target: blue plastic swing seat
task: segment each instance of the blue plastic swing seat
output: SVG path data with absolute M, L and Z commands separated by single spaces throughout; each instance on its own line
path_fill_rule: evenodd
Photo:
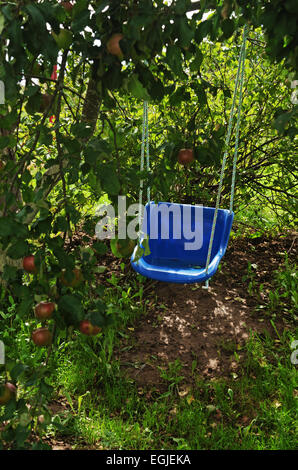
M 135 271 L 148 278 L 171 283 L 198 283 L 206 281 L 214 275 L 226 250 L 235 213 L 222 209 L 218 210 L 217 218 L 208 272 L 206 274 L 206 262 L 215 208 L 163 202 L 157 204 L 151 202 L 146 205 L 142 230 L 144 235 L 140 242 L 141 246 L 145 236 L 149 236 L 149 242 L 150 254 L 142 256 L 138 261 L 133 261 L 138 247 L 134 251 L 131 258 L 131 264 Z M 172 215 L 180 212 L 180 219 Z M 170 211 L 166 208 L 161 206 L 169 206 L 173 209 Z M 155 211 L 155 219 L 149 216 Z M 192 238 L 188 234 L 195 234 Z

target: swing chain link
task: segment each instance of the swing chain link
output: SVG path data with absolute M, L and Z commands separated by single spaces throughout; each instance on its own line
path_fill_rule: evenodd
M 237 92 L 240 78 L 240 87 L 238 104 L 238 108 L 236 130 L 236 135 L 234 155 L 231 191 L 230 211 L 232 211 L 234 197 L 236 173 L 236 167 L 238 151 L 239 134 L 241 113 L 242 97 L 243 84 L 244 80 L 245 58 L 246 42 L 248 29 L 246 24 L 244 27 L 242 44 L 239 56 L 238 66 L 233 97 L 232 105 L 230 113 L 228 127 L 224 147 L 224 152 L 220 176 L 219 186 L 217 195 L 216 204 L 213 220 L 211 233 L 208 250 L 206 265 L 206 273 L 208 273 L 209 266 L 213 244 L 214 237 L 218 212 L 220 203 L 226 163 L 231 135 Z
M 148 174 L 150 169 L 150 165 L 149 142 L 149 134 L 148 111 L 148 102 L 144 100 L 143 107 L 142 133 L 141 155 L 140 166 L 140 172 L 144 172 L 145 150 L 146 152 L 146 167 Z M 139 233 L 141 233 L 142 214 L 142 210 L 143 190 L 144 180 L 142 179 L 140 180 L 139 201 Z M 148 204 L 150 201 L 150 187 L 148 184 L 147 191 L 147 196 Z
M 244 77 L 245 67 L 246 51 L 247 29 L 247 25 L 245 25 L 243 34 L 242 57 L 242 64 L 240 82 L 239 97 L 238 110 L 236 126 L 235 144 L 233 161 L 232 180 L 231 186 L 230 205 L 230 213 L 233 209 L 234 195 L 235 189 L 236 173 L 238 153 L 239 137 L 240 126 L 241 120 L 241 113 L 243 94 L 243 89 Z
M 233 206 L 235 188 L 237 160 L 238 154 L 239 136 L 243 90 L 246 50 L 246 43 L 248 32 L 248 28 L 246 24 L 244 27 L 242 44 L 239 56 L 238 66 L 234 90 L 232 105 L 229 117 L 228 127 L 224 145 L 224 152 L 220 176 L 219 186 L 217 195 L 215 211 L 214 213 L 212 227 L 208 250 L 206 265 L 206 273 L 208 273 L 216 225 L 217 218 L 220 202 L 225 170 L 229 147 L 232 129 L 237 93 L 240 80 L 236 128 L 235 144 L 234 151 L 230 202 L 230 212 L 232 212 Z M 148 110 L 148 101 L 144 101 L 143 106 L 142 140 L 141 151 L 140 172 L 144 171 L 145 153 L 146 151 L 146 167 L 148 174 L 150 170 L 149 139 Z M 142 210 L 143 189 L 144 181 L 142 178 L 140 181 L 139 200 L 139 234 L 141 234 Z M 147 196 L 148 204 L 150 201 L 150 187 L 148 184 L 147 191 Z M 209 285 L 209 279 L 206 282 L 206 289 Z

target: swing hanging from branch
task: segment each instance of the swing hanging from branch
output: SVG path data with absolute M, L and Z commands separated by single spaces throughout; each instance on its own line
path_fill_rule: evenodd
M 233 207 L 236 173 L 243 88 L 246 50 L 247 30 L 247 25 L 244 25 L 243 38 L 239 56 L 237 73 L 236 77 L 232 103 L 224 146 L 224 150 L 217 196 L 215 208 L 175 203 L 163 202 L 156 204 L 150 200 L 150 187 L 147 188 L 147 202 L 142 224 L 142 215 L 141 211 L 143 195 L 143 179 L 140 183 L 139 200 L 140 209 L 139 214 L 139 225 L 140 229 L 139 243 L 131 257 L 131 264 L 135 271 L 146 277 L 161 281 L 173 283 L 187 283 L 206 282 L 206 288 L 209 284 L 209 280 L 216 272 L 219 264 L 226 251 L 234 216 Z M 238 104 L 236 114 L 236 124 L 230 202 L 229 210 L 219 208 L 220 204 L 223 182 L 236 104 L 237 93 L 238 95 Z M 149 146 L 148 105 L 146 100 L 143 106 L 143 121 L 140 172 L 144 172 L 145 151 L 146 153 L 146 170 L 150 171 Z M 186 245 L 194 242 L 183 235 L 195 232 L 196 215 L 199 210 L 202 211 L 201 245 L 199 249 L 186 249 Z M 168 217 L 166 231 L 168 236 L 164 237 L 161 220 L 161 213 L 168 210 L 166 206 L 171 207 L 172 214 Z M 174 224 L 174 217 L 169 217 L 177 211 L 180 215 L 179 223 L 180 237 L 176 237 L 176 228 Z M 159 214 L 155 223 L 152 214 L 158 209 Z M 150 254 L 146 254 L 145 245 L 148 239 Z M 153 231 L 156 235 L 150 238 L 149 234 Z M 137 256 L 141 247 L 142 256 Z M 187 227 L 184 226 L 187 219 Z

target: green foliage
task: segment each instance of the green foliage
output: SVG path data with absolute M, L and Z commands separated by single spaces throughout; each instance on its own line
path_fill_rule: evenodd
M 291 315 L 295 319 L 296 312 L 298 311 L 298 290 L 297 267 L 296 265 L 291 266 L 287 258 L 285 260 L 284 266 L 282 266 L 280 270 L 274 272 L 274 279 L 275 289 L 269 291 L 268 295 L 269 299 L 269 308 L 271 312 L 278 312 L 282 311 Z
M 247 205 L 258 214 L 260 204 L 269 204 L 280 225 L 292 225 L 296 214 L 295 175 L 295 149 L 297 106 L 290 102 L 290 81 L 294 79 L 297 66 L 297 7 L 294 1 L 234 1 L 201 2 L 200 10 L 188 15 L 192 8 L 190 0 L 177 1 L 168 6 L 165 2 L 129 2 L 124 6 L 118 1 L 103 2 L 76 0 L 70 14 L 60 2 L 28 0 L 24 2 L 0 2 L 0 79 L 5 85 L 5 103 L 0 105 L 0 248 L 5 262 L 1 269 L 3 339 L 8 346 L 8 362 L 6 372 L 21 389 L 21 398 L 8 404 L 1 416 L 10 422 L 3 432 L 3 440 L 14 448 L 46 448 L 40 441 L 32 445 L 28 439 L 33 429 L 42 436 L 51 420 L 46 404 L 53 391 L 48 365 L 68 343 L 80 321 L 87 318 L 104 330 L 100 338 L 80 338 L 80 346 L 97 358 L 91 345 L 106 335 L 106 343 L 101 352 L 106 376 L 110 377 L 111 343 L 117 332 L 112 327 L 114 316 L 119 315 L 123 324 L 128 320 L 123 312 L 135 311 L 130 301 L 130 287 L 123 291 L 114 275 L 109 280 L 118 303 L 112 302 L 105 288 L 96 286 L 97 258 L 106 254 L 107 246 L 99 242 L 84 250 L 77 248 L 73 236 L 87 215 L 89 234 L 94 235 L 95 219 L 90 218 L 96 201 L 104 197 L 114 202 L 118 194 L 126 194 L 131 203 L 137 201 L 140 178 L 152 186 L 154 198 L 212 204 L 216 188 L 239 48 L 239 35 L 245 22 L 251 24 L 250 41 L 246 66 L 247 84 L 243 106 L 244 114 L 241 129 L 236 205 L 242 210 Z M 150 102 L 152 173 L 146 176 L 138 171 L 141 134 L 141 102 L 144 98 Z M 47 352 L 41 347 L 38 351 L 29 340 L 33 327 L 48 326 L 53 334 L 53 343 Z M 39 300 L 52 300 L 59 308 L 47 323 L 37 323 L 33 316 L 33 307 Z M 179 168 L 175 157 L 181 147 L 193 147 L 196 157 L 191 169 Z M 107 42 L 114 33 L 122 33 L 124 37 L 119 44 L 124 56 L 123 60 L 107 51 Z M 20 260 L 29 253 L 35 256 L 37 274 L 24 274 Z M 290 276 L 278 279 L 284 287 L 277 295 L 294 297 Z M 133 246 L 113 246 L 112 251 L 119 257 L 129 257 Z M 223 205 L 227 202 L 231 171 L 230 163 L 225 177 Z M 173 367 L 168 378 L 170 385 L 179 386 L 178 368 Z M 72 271 L 78 266 L 82 273 L 83 281 L 72 285 Z M 137 257 L 148 253 L 148 239 L 137 252 Z M 189 438 L 185 435 L 174 445 L 183 446 Z M 30 414 L 26 406 L 27 397 L 34 405 Z M 53 67 L 58 64 L 58 79 L 53 78 Z M 61 282 L 62 269 L 69 284 Z M 142 286 L 138 286 L 136 296 L 142 297 Z M 155 417 L 159 410 L 152 408 Z M 271 304 L 280 304 L 272 298 Z

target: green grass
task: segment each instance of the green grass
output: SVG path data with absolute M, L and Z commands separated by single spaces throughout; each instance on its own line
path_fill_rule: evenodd
M 124 377 L 114 356 L 114 352 L 123 336 L 128 338 L 127 330 L 146 310 L 142 283 L 136 278 L 120 281 L 115 277 L 107 294 L 109 308 L 117 313 L 115 324 L 101 337 L 88 338 L 75 331 L 58 341 L 58 347 L 50 357 L 48 381 L 53 387 L 53 398 L 63 401 L 64 405 L 54 416 L 49 414 L 42 438 L 62 438 L 76 448 L 121 449 L 180 449 L 184 450 L 193 449 L 296 449 L 297 423 L 297 367 L 291 363 L 291 342 L 296 339 L 294 328 L 284 329 L 278 328 L 272 316 L 273 334 L 252 335 L 240 352 L 243 358 L 240 371 L 231 378 L 208 381 L 193 375 L 193 387 L 186 389 L 183 385 L 184 380 L 179 359 L 168 365 L 168 370 L 160 369 L 165 389 L 160 393 L 153 387 L 149 390 L 138 388 L 134 382 Z M 37 369 L 46 357 L 45 349 L 37 350 L 30 341 L 30 322 L 23 321 L 15 312 L 16 307 L 11 297 L 1 315 L 6 320 L 3 336 L 10 360 L 24 362 Z M 272 282 L 272 291 L 279 294 L 278 301 L 273 310 L 269 295 L 266 307 L 269 316 L 279 308 L 293 320 L 297 283 L 294 267 L 287 262 L 275 275 Z M 29 401 L 36 391 L 20 387 L 20 392 Z M 236 359 L 237 352 L 232 343 L 222 345 L 234 354 Z M 253 291 L 257 291 L 258 286 L 254 277 Z
M 65 434 L 77 437 L 77 447 L 93 446 L 105 449 L 265 449 L 296 449 L 296 437 L 297 399 L 295 390 L 297 375 L 295 367 L 290 361 L 291 334 L 285 331 L 279 338 L 272 338 L 268 335 L 262 336 L 252 335 L 245 347 L 246 359 L 241 372 L 236 379 L 226 380 L 204 381 L 197 376 L 195 385 L 183 398 L 178 395 L 180 379 L 178 363 L 170 365 L 168 372 L 161 372 L 170 393 L 159 394 L 153 391 L 148 396 L 148 390 L 138 390 L 134 384 L 121 376 L 117 362 L 112 362 L 108 373 L 103 370 L 101 363 L 87 354 L 85 358 L 73 356 L 73 360 L 66 359 L 60 363 L 57 372 L 57 381 L 63 393 L 76 395 L 76 404 L 73 403 L 72 424 Z M 78 397 L 84 395 L 78 406 Z M 62 427 L 59 435 L 65 435 Z

